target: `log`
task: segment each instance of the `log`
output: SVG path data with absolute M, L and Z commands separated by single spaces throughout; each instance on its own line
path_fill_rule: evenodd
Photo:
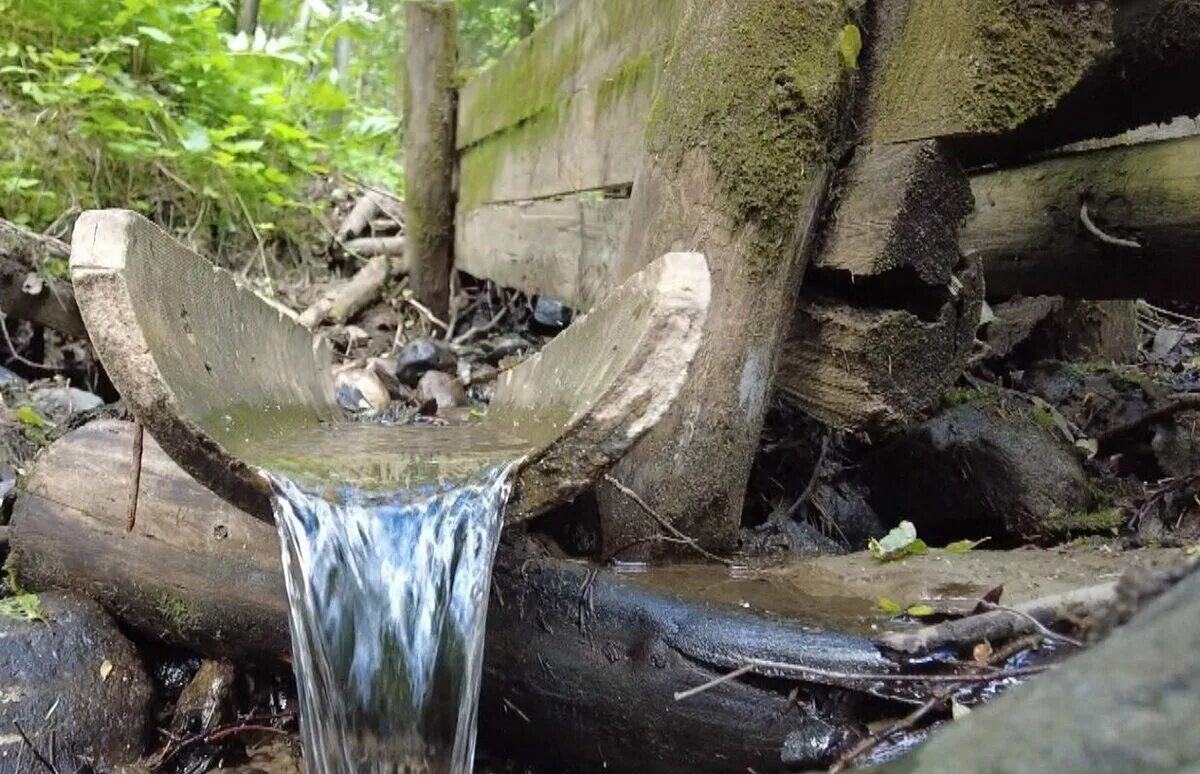
M 1198 112 L 1200 100 L 1191 86 L 1200 74 L 1200 3 L 1195 0 L 1149 0 L 1125 3 L 1100 0 L 1074 3 L 1044 1 L 1015 3 L 1004 0 L 902 0 L 882 4 L 876 39 L 885 41 L 889 53 L 881 64 L 880 95 L 868 112 L 868 135 L 873 143 L 904 142 L 935 137 L 957 138 L 956 146 L 974 160 L 1010 157 L 1035 149 L 1056 147 L 1075 140 L 1115 134 L 1134 127 Z
M 37 271 L 38 260 L 45 257 L 64 259 L 69 255 L 69 247 L 60 240 L 34 233 L 0 219 L 0 312 L 14 318 L 28 320 L 76 338 L 86 338 L 86 333 L 70 283 L 51 277 L 46 277 Z M 31 276 L 37 278 L 35 282 L 28 282 Z
M 795 623 L 692 602 L 637 586 L 609 572 L 503 545 L 497 559 L 488 617 L 480 722 L 483 744 L 490 750 L 574 770 L 672 772 L 725 772 L 733 761 L 763 771 L 778 769 L 786 745 L 799 768 L 822 767 L 837 755 L 846 725 L 838 716 L 862 691 L 911 701 L 902 689 L 836 676 L 813 676 L 811 682 L 796 682 L 762 667 L 759 678 L 732 681 L 677 703 L 672 694 L 701 685 L 750 659 L 795 663 L 840 674 L 893 672 L 896 668 L 866 639 L 817 631 Z M 22 584 L 35 591 L 64 586 L 92 596 L 132 629 L 211 657 L 274 661 L 288 658 L 290 650 L 279 547 L 274 529 L 217 498 L 175 466 L 150 437 L 145 438 L 137 516 L 132 530 L 125 530 L 133 432 L 129 424 L 101 419 L 62 437 L 39 459 L 13 509 L 11 566 Z M 802 702 L 788 695 L 798 688 Z
M 944 301 L 934 300 L 934 314 L 922 317 L 908 309 L 852 305 L 839 296 L 802 296 L 776 372 L 775 385 L 781 395 L 821 421 L 839 429 L 892 431 L 923 419 L 962 371 L 971 351 L 980 317 L 982 290 L 977 264 L 971 264 L 958 275 L 959 294 Z M 909 292 L 889 285 L 883 292 Z
M 961 247 L 986 262 L 988 297 L 1000 299 L 1014 295 L 1060 295 L 1091 299 L 1144 298 L 1161 302 L 1200 301 L 1200 135 L 1068 154 L 1029 165 L 973 176 L 971 183 L 977 206 L 962 228 Z M 1093 230 L 1081 218 L 1084 206 Z M 1128 243 L 1118 244 L 1105 240 L 1105 236 Z
M 758 445 L 771 377 L 806 263 L 828 180 L 827 148 L 839 140 L 848 111 L 852 76 L 832 42 L 852 19 L 843 3 L 742 2 L 702 0 L 691 4 L 682 21 L 656 97 L 631 198 L 629 227 L 614 269 L 617 280 L 638 269 L 663 247 L 690 245 L 708 255 L 713 278 L 712 314 L 690 375 L 672 412 L 618 464 L 613 477 L 640 495 L 653 510 L 708 549 L 723 552 L 735 543 L 750 467 Z M 608 553 L 655 531 L 636 502 L 614 487 L 603 483 L 598 492 Z M 657 541 L 646 549 L 662 550 L 667 546 Z
M 440 319 L 448 320 L 450 275 L 453 262 L 455 145 L 455 76 L 457 65 L 457 17 L 454 3 L 443 0 L 410 0 L 405 4 L 406 30 L 405 114 L 407 118 L 405 148 L 407 260 L 415 297 Z

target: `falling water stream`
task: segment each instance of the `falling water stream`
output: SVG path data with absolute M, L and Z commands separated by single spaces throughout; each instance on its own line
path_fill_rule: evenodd
M 511 465 L 496 464 L 448 482 L 404 488 L 387 495 L 346 487 L 339 491 L 303 487 L 282 476 L 273 475 L 275 515 L 281 537 L 306 766 L 310 774 L 365 772 L 470 772 L 473 758 L 486 611 L 491 571 L 509 491 Z

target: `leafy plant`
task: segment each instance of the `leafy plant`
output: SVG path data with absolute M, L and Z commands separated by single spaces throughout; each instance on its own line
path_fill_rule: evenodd
M 909 555 L 927 553 L 928 548 L 924 541 L 918 538 L 915 526 L 907 520 L 902 522 L 881 539 L 877 540 L 873 538 L 869 541 L 868 548 L 872 555 L 879 561 L 890 561 L 902 559 Z

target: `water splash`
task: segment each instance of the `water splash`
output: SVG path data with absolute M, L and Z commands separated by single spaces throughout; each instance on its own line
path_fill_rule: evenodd
M 280 476 L 270 476 L 275 491 L 274 506 L 282 547 L 307 770 L 312 774 L 363 772 L 470 772 L 473 759 L 485 620 L 490 576 L 510 486 L 510 466 L 492 466 L 458 481 L 414 488 L 384 496 L 346 487 L 331 501 Z

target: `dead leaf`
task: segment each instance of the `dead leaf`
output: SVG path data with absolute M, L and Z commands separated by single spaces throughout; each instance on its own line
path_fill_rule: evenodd
M 104 658 L 99 668 L 99 674 L 102 681 L 106 680 L 112 672 L 114 668 L 114 666 L 110 660 Z
M 985 641 L 975 645 L 972 652 L 973 661 L 980 664 L 985 664 L 989 663 L 994 651 L 990 643 Z
M 952 697 L 951 700 L 951 710 L 952 718 L 957 721 L 963 719 L 971 713 L 971 709 L 957 701 L 957 699 Z

